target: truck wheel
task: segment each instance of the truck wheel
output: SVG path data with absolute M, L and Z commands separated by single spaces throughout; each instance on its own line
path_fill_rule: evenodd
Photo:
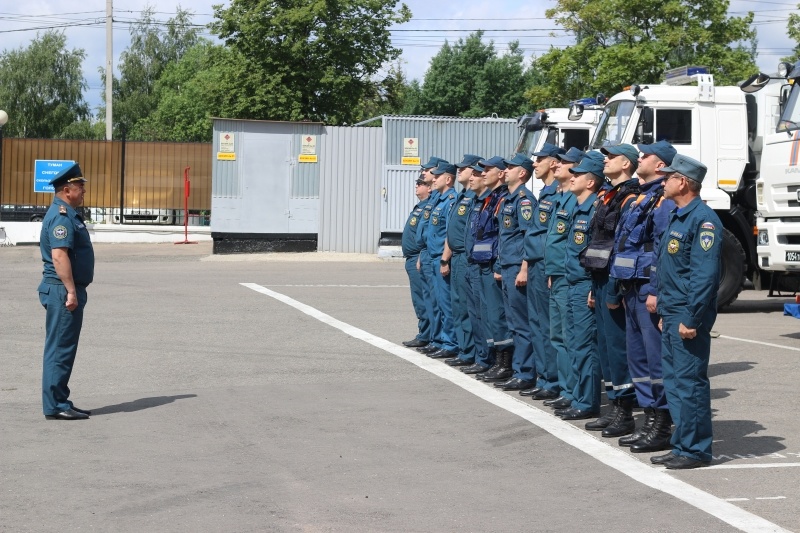
M 39 215 L 34 215 L 36 216 L 32 216 L 30 220 L 32 222 L 41 222 L 43 221 L 43 217 Z
M 741 244 L 734 234 L 727 229 L 723 228 L 723 244 L 721 252 L 721 275 L 717 298 L 718 298 L 718 310 L 733 303 L 737 298 L 742 289 L 746 278 L 745 271 L 745 253 Z

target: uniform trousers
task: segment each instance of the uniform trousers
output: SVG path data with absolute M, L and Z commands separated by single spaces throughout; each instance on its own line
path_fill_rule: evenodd
M 420 267 L 419 271 L 421 280 L 423 283 L 423 296 L 425 304 L 426 313 L 430 326 L 430 330 L 429 342 L 434 345 L 440 348 L 442 347 L 440 336 L 441 324 L 437 323 L 435 319 L 434 306 L 435 295 L 434 288 L 434 277 L 431 268 L 431 263 L 430 256 L 427 249 L 423 249 L 420 253 L 419 257 Z
M 595 314 L 598 333 L 598 351 L 600 358 L 601 370 L 609 400 L 620 399 L 635 399 L 635 394 L 628 367 L 625 331 L 625 312 L 621 304 L 618 308 L 612 309 L 607 308 L 609 284 L 615 281 L 606 275 L 593 279 L 593 293 L 595 300 Z
M 459 350 L 459 359 L 474 362 L 476 353 L 476 346 L 474 338 L 473 321 L 470 316 L 469 307 L 470 294 L 472 290 L 470 284 L 467 259 L 465 253 L 453 253 L 450 264 L 451 268 L 450 278 L 452 318 L 454 331 Z
M 568 288 L 567 321 L 571 325 L 569 333 L 566 337 L 566 347 L 572 363 L 572 372 L 575 382 L 573 390 L 572 408 L 594 412 L 599 412 L 600 406 L 600 378 L 599 357 L 597 351 L 597 329 L 593 310 L 587 304 L 588 297 L 592 287 L 591 280 L 583 280 L 574 284 L 570 283 Z
M 468 307 L 473 327 L 473 331 L 476 348 L 475 363 L 485 366 L 491 366 L 495 363 L 494 356 L 494 349 L 493 340 L 488 332 L 488 328 L 483 319 L 489 316 L 487 311 L 480 265 L 476 263 L 468 263 L 468 278 L 470 286 L 470 291 L 468 295 Z
M 42 394 L 43 412 L 45 416 L 53 415 L 72 409 L 72 403 L 69 399 L 70 391 L 68 384 L 76 356 L 83 320 L 84 308 L 87 302 L 86 286 L 76 286 L 77 308 L 70 312 L 66 307 L 67 291 L 64 285 L 43 283 L 39 287 L 39 299 L 46 312 L 46 332 L 43 359 Z
M 663 316 L 662 350 L 662 364 L 664 376 L 664 384 L 669 410 L 675 426 L 671 442 L 675 454 L 706 462 L 712 460 L 712 430 L 710 396 L 710 382 L 708 376 L 711 343 L 710 330 L 716 318 L 716 304 L 707 311 L 694 339 L 686 340 L 680 338 L 679 331 L 680 317 L 672 315 Z
M 561 396 L 569 400 L 573 399 L 572 394 L 575 386 L 575 382 L 572 371 L 572 364 L 566 348 L 565 340 L 567 335 L 571 334 L 567 311 L 568 293 L 568 284 L 564 275 L 554 275 L 549 277 L 551 281 L 549 306 L 550 314 L 550 337 L 553 348 L 556 353 L 556 359 L 559 391 Z
M 528 308 L 528 320 L 534 359 L 534 367 L 538 375 L 536 386 L 551 391 L 558 392 L 558 379 L 556 351 L 550 341 L 549 292 L 547 285 L 547 278 L 544 273 L 544 261 L 539 261 L 528 264 L 527 304 Z
M 494 279 L 493 263 L 484 263 L 479 266 L 485 305 L 486 314 L 484 319 L 485 331 L 487 338 L 487 343 L 494 347 L 496 351 L 513 348 L 513 341 L 509 331 L 504 309 L 503 296 L 500 282 Z
M 453 352 L 458 352 L 458 347 L 454 330 L 451 302 L 451 276 L 442 276 L 440 271 L 441 267 L 440 262 L 442 256 L 437 256 L 430 259 L 431 269 L 433 280 L 434 304 L 434 321 L 439 324 L 439 334 L 437 339 L 441 345 L 441 348 Z
M 420 272 L 416 267 L 419 256 L 414 255 L 405 258 L 405 269 L 409 278 L 411 297 L 413 308 L 418 321 L 418 332 L 415 339 L 422 341 L 427 342 L 431 339 L 431 326 L 429 317 L 427 311 L 424 295 L 424 283 Z
M 659 316 L 655 313 L 650 313 L 646 307 L 646 301 L 649 294 L 646 288 L 635 285 L 624 295 L 626 319 L 626 335 L 628 364 L 638 403 L 642 407 L 648 407 L 658 409 L 666 409 L 667 405 L 662 376 L 662 344 L 661 333 L 658 327 Z
M 536 371 L 534 364 L 533 351 L 528 316 L 527 290 L 526 286 L 516 287 L 516 279 L 520 272 L 521 266 L 518 264 L 501 268 L 503 298 L 506 317 L 514 346 L 512 362 L 513 378 L 533 382 L 536 378 Z

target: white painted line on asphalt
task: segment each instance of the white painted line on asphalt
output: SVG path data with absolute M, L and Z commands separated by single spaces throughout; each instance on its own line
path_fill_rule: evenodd
M 308 305 L 254 283 L 240 283 L 245 287 L 275 299 L 343 332 L 411 363 L 466 390 L 474 395 L 530 422 L 559 439 L 648 487 L 670 495 L 743 531 L 750 533 L 790 533 L 792 532 L 672 476 L 643 463 L 620 450 L 612 447 L 572 425 L 523 401 L 478 381 L 449 366 L 336 319 Z
M 288 284 L 284 285 L 270 284 L 265 285 L 269 287 L 307 287 L 330 288 L 409 288 L 409 285 L 356 285 L 334 284 Z
M 720 338 L 761 345 L 766 346 L 788 350 L 795 351 L 800 351 L 800 348 L 793 347 L 771 343 L 759 341 L 728 336 L 726 335 L 720 335 L 719 339 Z
M 800 467 L 800 463 L 768 463 L 764 464 L 723 464 L 710 466 L 703 469 L 704 470 L 727 469 L 750 469 L 771 468 Z
M 748 501 L 749 501 L 749 498 L 726 498 L 725 501 L 729 502 Z
M 757 500 L 779 500 L 786 499 L 786 497 L 784 496 L 777 496 L 773 497 L 760 497 L 754 498 Z

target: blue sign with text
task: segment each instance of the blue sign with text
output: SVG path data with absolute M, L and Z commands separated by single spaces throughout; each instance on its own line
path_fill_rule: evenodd
M 74 163 L 74 161 L 68 160 L 35 160 L 34 171 L 34 193 L 54 193 L 54 187 L 49 184 L 50 180 L 65 167 Z

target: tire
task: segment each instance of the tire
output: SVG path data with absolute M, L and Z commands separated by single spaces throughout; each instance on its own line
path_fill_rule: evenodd
M 43 221 L 43 217 L 40 215 L 35 215 L 31 217 L 30 221 L 33 222 L 41 222 Z
M 722 236 L 723 244 L 721 254 L 721 270 L 720 283 L 718 291 L 717 300 L 718 310 L 733 303 L 737 298 L 743 287 L 746 277 L 745 259 L 746 259 L 745 253 L 742 245 L 733 233 L 724 227 Z

